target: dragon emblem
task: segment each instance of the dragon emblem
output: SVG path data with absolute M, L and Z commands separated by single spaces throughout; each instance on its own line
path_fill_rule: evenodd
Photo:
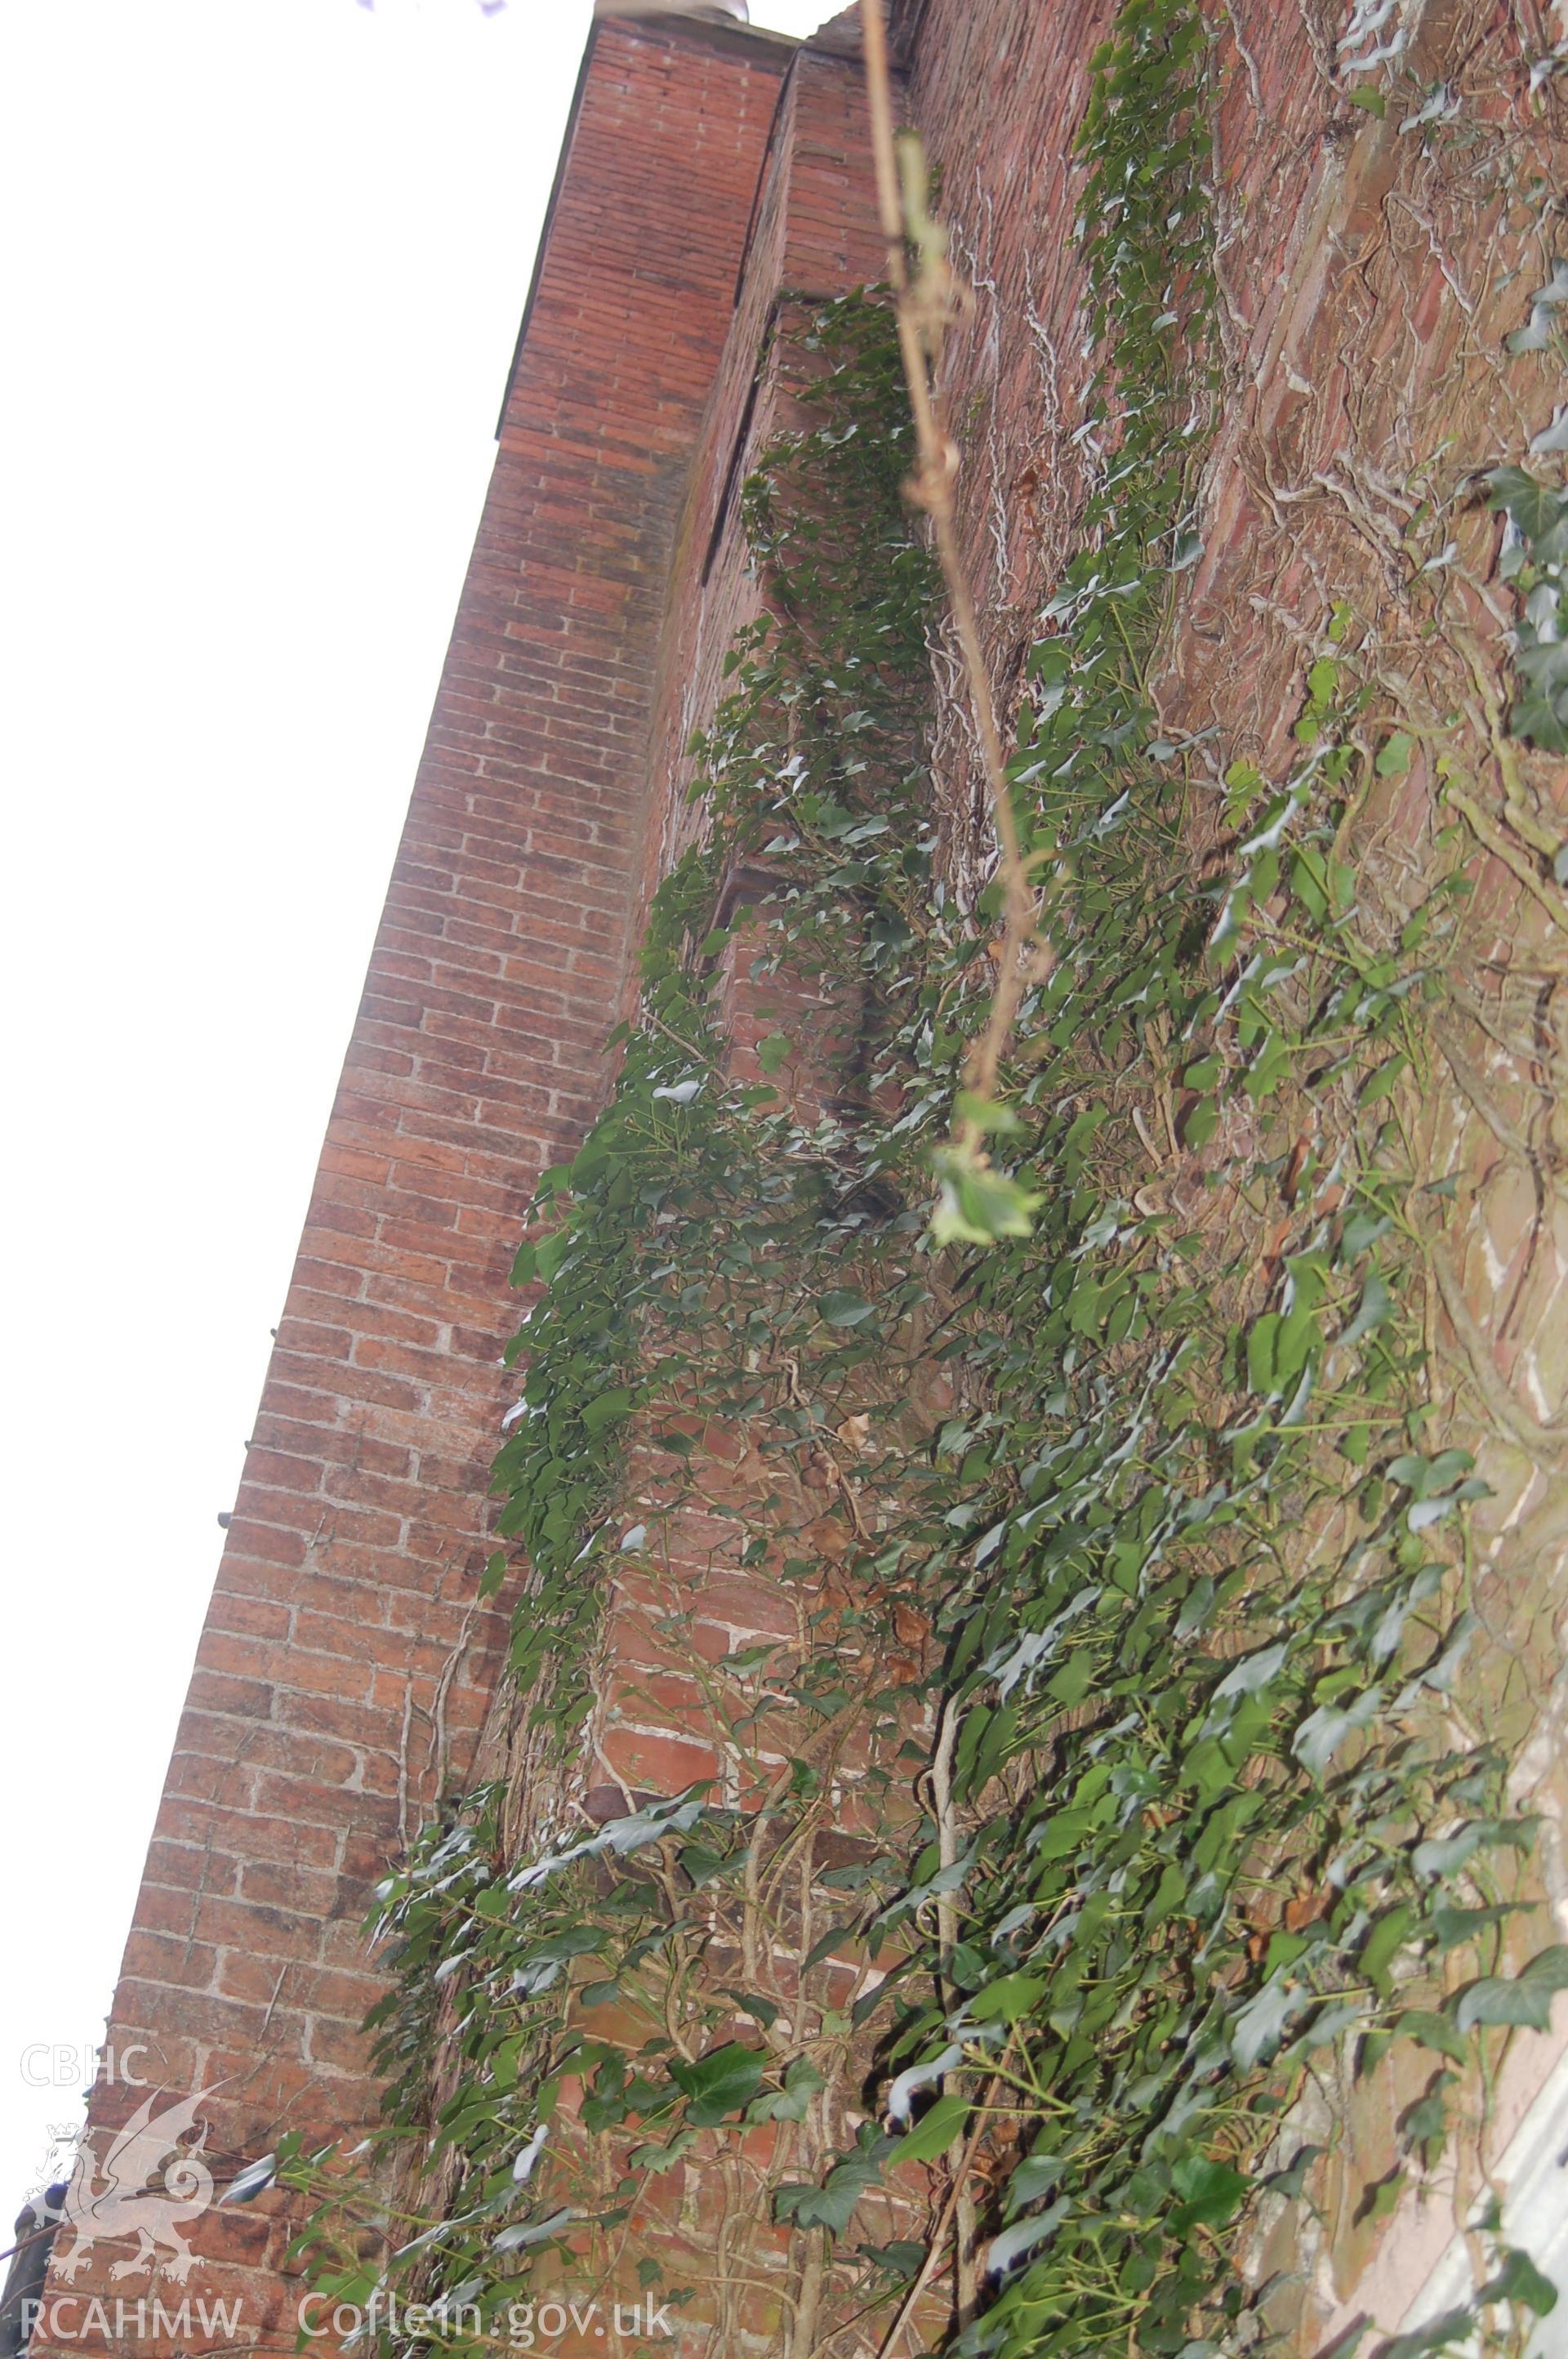
M 208 2132 L 205 2123 L 193 2145 L 180 2144 L 196 2125 L 198 2110 L 208 2091 L 153 2114 L 157 2092 L 147 2097 L 109 2145 L 100 2178 L 96 2158 L 85 2144 L 79 2152 L 61 2211 L 60 2235 L 74 2232 L 72 2247 L 63 2258 L 56 2252 L 55 2266 L 61 2278 L 73 2283 L 97 2239 L 137 2237 L 137 2252 L 110 2269 L 110 2279 L 119 2280 L 162 2263 L 173 2279 L 184 2284 L 196 2262 L 181 2227 L 200 2216 L 213 2199 L 213 2180 L 202 2155 Z

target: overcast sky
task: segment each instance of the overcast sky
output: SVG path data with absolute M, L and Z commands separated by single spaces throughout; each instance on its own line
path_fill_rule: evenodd
M 0 14 L 0 663 L 13 1143 L 2 1164 L 11 1310 L 3 1332 L 7 1462 L 0 1739 L 0 2221 L 41 2178 L 53 2130 L 80 2121 L 81 2058 L 101 2036 L 174 1729 L 312 1178 L 491 463 L 493 426 L 589 16 L 588 0 L 5 0 Z M 753 21 L 803 33 L 834 0 L 753 0 Z

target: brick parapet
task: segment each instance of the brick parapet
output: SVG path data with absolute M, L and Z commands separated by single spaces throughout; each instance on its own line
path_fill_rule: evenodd
M 360 2024 L 377 1983 L 359 1930 L 372 1886 L 471 1751 L 506 1638 L 505 1612 L 476 1603 L 489 1466 L 509 1394 L 499 1354 L 514 1322 L 506 1274 L 538 1169 L 571 1151 L 604 1096 L 604 1046 L 631 952 L 629 922 L 647 786 L 655 656 L 675 528 L 720 347 L 787 44 L 727 28 L 608 20 L 596 27 L 500 435 L 500 448 L 337 1096 L 136 1907 L 109 2027 L 115 2053 L 137 2047 L 159 2109 L 199 2093 L 218 2179 L 287 2127 L 351 2135 L 375 2107 Z M 239 2340 L 294 2340 L 281 2267 L 286 2223 L 210 2209 L 189 2230 L 202 2292 L 247 2304 Z M 99 2161 L 145 2093 L 105 2084 L 91 2099 L 89 2144 Z M 69 2234 L 49 2291 L 111 2293 L 107 2230 L 72 2284 Z

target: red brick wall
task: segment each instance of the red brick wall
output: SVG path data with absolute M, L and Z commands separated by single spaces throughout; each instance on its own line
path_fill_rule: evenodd
M 726 27 L 607 22 L 596 29 L 475 548 L 177 1743 L 111 2019 L 115 2051 L 135 2046 L 168 2104 L 208 2089 L 209 2161 L 255 2154 L 290 2124 L 337 2134 L 373 2109 L 358 2025 L 376 1987 L 359 1929 L 372 1884 L 424 1814 L 445 1767 L 461 1777 L 505 1636 L 504 1612 L 475 1608 L 488 1473 L 509 1390 L 498 1356 L 515 1320 L 506 1276 L 535 1174 L 573 1147 L 603 1095 L 603 1046 L 628 959 L 628 915 L 646 790 L 654 658 L 674 531 L 721 342 L 787 44 Z M 283 2223 L 212 2211 L 193 2230 L 202 2291 L 245 2300 L 243 2337 L 294 2341 L 278 2268 Z M 99 2154 L 143 2094 L 120 2086 L 98 2091 L 89 2118 Z M 85 2276 L 59 2294 L 99 2292 L 124 2248 L 97 2243 Z M 146 2292 L 135 2273 L 113 2294 Z
M 730 327 L 713 387 L 680 524 L 660 647 L 650 774 L 655 800 L 644 838 L 639 883 L 639 920 L 658 884 L 703 824 L 684 797 L 693 769 L 686 751 L 694 728 L 710 718 L 723 692 L 722 662 L 738 629 L 756 614 L 760 592 L 740 523 L 741 484 L 772 439 L 789 426 L 788 375 L 777 338 L 802 321 L 805 304 L 879 281 L 885 266 L 871 169 L 862 72 L 858 57 L 806 45 L 796 54 L 784 86 L 765 158 Z
M 472 1610 L 487 1470 L 503 1407 L 507 1265 L 535 1171 L 570 1150 L 601 1098 L 603 1035 L 625 1005 L 645 899 L 697 821 L 682 799 L 689 731 L 711 713 L 730 636 L 755 607 L 733 490 L 788 408 L 775 353 L 758 362 L 781 295 L 827 296 L 879 273 L 857 66 L 829 48 L 802 52 L 778 103 L 788 48 L 766 37 L 662 19 L 598 30 L 474 555 L 152 1852 L 114 2017 L 114 2044 L 148 2041 L 171 2099 L 232 2076 L 211 2113 L 214 2148 L 254 2153 L 286 2119 L 341 2130 L 370 2104 L 356 2025 L 373 1985 L 357 1928 L 367 1886 L 425 1810 L 447 1742 L 460 1772 L 490 1695 L 504 1618 Z M 1244 0 L 1223 11 L 1216 179 L 1231 398 L 1169 696 L 1195 720 L 1213 706 L 1231 734 L 1289 719 L 1299 650 L 1269 620 L 1293 600 L 1312 629 L 1311 566 L 1288 569 L 1334 506 L 1296 494 L 1282 535 L 1263 495 L 1281 470 L 1322 484 L 1346 443 L 1347 368 L 1379 395 L 1356 411 L 1362 450 L 1399 458 L 1400 422 L 1458 364 L 1439 258 L 1422 148 L 1331 91 L 1319 16 Z M 1113 0 L 926 0 L 912 8 L 908 111 L 926 133 L 971 300 L 949 338 L 945 386 L 960 440 L 963 543 L 1004 702 L 1082 502 L 1073 443 L 1086 370 L 1070 148 Z M 731 1562 L 752 1467 L 725 1437 L 707 1434 L 712 1513 L 682 1512 L 659 1566 L 627 1561 L 613 1617 L 600 1737 L 605 1767 L 631 1785 L 674 1788 L 730 1761 L 697 1712 L 698 1680 L 653 1625 L 676 1585 L 701 1657 L 790 1627 L 778 1589 Z M 1480 1190 L 1465 1278 L 1485 1323 L 1521 1223 L 1463 1109 L 1449 1109 L 1453 1162 Z M 201 2223 L 212 2286 L 246 2294 L 251 2329 L 279 2310 L 278 2224 L 253 2213 Z M 949 857 L 971 879 L 985 853 L 961 698 L 952 695 L 935 748 Z M 1531 1278 L 1527 1325 L 1496 1357 L 1550 1414 L 1563 1376 L 1541 1339 L 1568 1281 L 1563 1245 Z M 1426 9 L 1418 61 L 1427 81 L 1472 70 L 1462 36 L 1500 41 L 1501 0 L 1465 15 L 1448 0 Z M 1530 1470 L 1487 1462 L 1498 1496 L 1476 1525 L 1503 1574 L 1519 1561 Z M 1499 940 L 1519 933 L 1517 894 L 1493 863 L 1485 907 Z M 830 1560 L 837 1508 L 805 1484 L 794 1508 Z M 1413 776 L 1400 840 L 1429 823 L 1427 781 Z M 136 2092 L 113 2090 L 94 2102 L 98 2144 Z M 1479 284 L 1463 212 L 1440 224 Z M 1385 202 L 1401 172 L 1414 191 L 1411 219 Z M 762 1019 L 736 987 L 741 1033 Z

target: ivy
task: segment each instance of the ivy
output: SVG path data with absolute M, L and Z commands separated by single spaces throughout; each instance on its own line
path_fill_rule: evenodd
M 1519 627 L 1517 662 L 1525 690 L 1509 716 L 1512 733 L 1551 753 L 1568 753 L 1568 654 L 1563 640 L 1564 562 L 1568 560 L 1568 493 L 1541 481 L 1519 466 L 1506 466 L 1490 473 L 1491 506 L 1506 515 L 1507 526 L 1499 569 L 1502 579 L 1511 582 L 1524 603 Z M 1568 878 L 1568 864 L 1560 863 L 1559 884 Z
M 1415 745 L 1344 607 L 1306 664 L 1285 774 L 1232 759 L 1216 790 L 1193 744 L 1162 735 L 1150 686 L 1180 581 L 1201 552 L 1196 479 L 1217 408 L 1205 25 L 1192 0 L 1124 0 L 1081 129 L 1081 223 L 1098 363 L 1078 438 L 1093 472 L 1079 535 L 1032 649 L 1008 778 L 1054 949 L 1018 1011 L 1001 1110 L 969 1106 L 999 1160 L 959 1154 L 944 1136 L 967 1053 L 989 1006 L 995 890 L 967 914 L 944 883 L 925 753 L 931 566 L 899 496 L 910 458 L 888 312 L 863 297 L 813 312 L 795 356 L 810 423 L 770 450 L 744 493 L 762 605 L 730 652 L 724 703 L 693 748 L 697 838 L 659 892 L 611 1103 L 570 1163 L 545 1175 L 514 1277 L 535 1297 L 513 1348 L 523 1388 L 495 1472 L 501 1538 L 526 1551 L 511 1662 L 534 1735 L 537 1808 L 521 1856 L 498 1784 L 429 1829 L 379 1896 L 394 1983 L 374 2020 L 407 2216 L 326 2153 L 281 2152 L 278 2169 L 319 2202 L 303 2239 L 341 2299 L 383 2280 L 476 2310 L 476 2349 L 551 2251 L 713 2302 L 729 2297 L 660 2190 L 687 2167 L 786 2234 L 795 2347 L 905 2329 L 970 2354 L 1207 2352 L 1259 2331 L 1241 2253 L 1260 2192 L 1303 2201 L 1319 2152 L 1292 2125 L 1297 2098 L 1329 2051 L 1366 2080 L 1404 2042 L 1433 2060 L 1386 2195 L 1441 2150 L 1456 2091 L 1492 2027 L 1542 2024 L 1568 1952 L 1531 1945 L 1516 1870 L 1530 1841 L 1493 1747 L 1458 1737 L 1449 1703 L 1472 1642 L 1463 1511 L 1483 1489 L 1465 1451 L 1433 1445 L 1424 1339 L 1409 1300 L 1431 1195 L 1410 1124 L 1464 879 L 1441 870 L 1409 908 L 1368 906 L 1349 844 L 1370 781 L 1408 768 Z M 588 1833 L 566 1813 L 591 1722 L 603 1595 L 632 1559 L 655 1588 L 715 1429 L 747 1437 L 768 1473 L 738 1555 L 790 1602 L 796 1635 L 695 1669 L 734 1756 L 733 1786 L 646 1801 Z M 816 991 L 853 1042 L 823 1103 L 797 1078 L 816 1052 L 781 1028 L 762 1041 L 760 1083 L 734 1080 L 719 977 L 734 958 Z M 1519 534 L 1528 616 L 1551 572 L 1555 496 L 1508 470 L 1492 485 Z M 1539 2312 L 1544 2280 L 1509 2253 L 1481 2301 Z M 1205 795 L 1225 851 L 1194 883 L 1190 820 Z M 1464 2311 L 1420 2348 L 1469 2332 Z

